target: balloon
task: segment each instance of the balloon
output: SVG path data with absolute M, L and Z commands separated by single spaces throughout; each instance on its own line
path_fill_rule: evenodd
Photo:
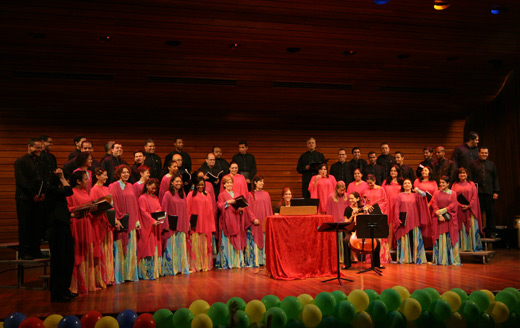
M 467 300 L 463 302 L 462 302 L 461 306 L 458 311 L 465 318 L 468 323 L 472 323 L 476 321 L 480 316 L 480 311 L 479 307 L 476 303 L 471 300 Z
M 507 291 L 508 291 L 512 293 L 516 296 L 518 301 L 520 301 L 520 291 L 516 288 L 512 287 L 508 287 L 502 290 Z
M 510 312 L 509 315 L 509 319 L 508 317 L 507 321 L 502 324 L 502 327 L 507 328 L 516 328 L 520 327 L 520 323 L 519 316 L 514 312 Z
M 212 319 L 214 325 L 220 325 L 227 326 L 229 318 L 229 309 L 227 305 L 221 302 L 217 302 L 212 305 L 211 306 L 208 312 L 209 317 Z
M 321 323 L 320 322 L 319 328 L 334 328 L 341 327 L 342 325 L 339 319 L 335 316 L 325 316 L 324 318 L 323 316 Z
M 44 321 L 44 327 L 47 328 L 57 328 L 58 326 L 59 321 L 63 318 L 61 315 L 55 314 L 51 314 L 53 315 L 49 315 Z
M 461 302 L 463 302 L 468 299 L 468 295 L 467 294 L 463 289 L 459 288 L 454 288 L 450 290 L 458 294 L 461 299 Z
M 391 328 L 395 328 L 406 327 L 407 323 L 406 319 L 402 313 L 398 311 L 395 310 L 393 311 L 388 312 L 386 321 L 387 323 L 387 327 Z
M 302 321 L 304 324 L 306 328 L 312 328 L 318 326 L 322 319 L 322 315 L 321 311 L 316 305 L 312 304 L 308 304 L 303 308 L 302 315 Z
M 334 312 L 336 304 L 336 300 L 332 294 L 327 292 L 321 292 L 316 296 L 314 300 L 314 304 L 319 307 L 323 315 L 330 315 L 334 314 Z M 368 296 L 367 299 L 368 301 Z M 367 305 L 368 307 L 368 302 Z
M 387 308 L 384 302 L 380 300 L 376 300 L 372 302 L 371 302 L 368 307 L 366 312 L 370 315 L 375 323 L 384 323 L 386 319 L 387 313 Z
M 508 308 L 509 312 L 511 312 L 516 309 L 516 308 L 518 301 L 515 294 L 509 291 L 503 290 L 499 292 L 498 292 L 495 298 L 496 300 L 501 302 L 505 304 Z
M 354 328 L 372 328 L 373 326 L 373 321 L 371 317 L 367 312 L 363 311 L 356 313 L 356 315 L 354 319 L 352 324 Z
M 42 320 L 36 317 L 29 317 L 25 319 L 20 323 L 19 328 L 44 328 L 44 324 Z
M 71 316 L 73 315 L 69 316 L 65 316 L 58 324 L 58 328 L 81 328 L 81 323 L 79 319 L 75 316 Z
M 401 301 L 402 301 L 410 297 L 410 293 L 409 293 L 408 289 L 403 286 L 395 286 L 391 288 L 397 291 L 398 291 L 401 297 Z
M 103 317 L 101 313 L 97 311 L 89 311 L 82 316 L 80 321 L 81 321 L 82 328 L 94 328 L 97 322 Z
M 270 309 L 272 307 L 279 307 L 281 303 L 280 299 L 277 296 L 273 295 L 267 295 L 262 298 L 262 301 L 266 307 L 266 309 Z
M 371 289 L 368 289 L 364 291 L 369 297 L 369 299 L 370 303 L 376 300 L 380 299 L 379 295 L 376 291 Z
M 231 311 L 231 306 L 234 302 L 238 308 L 236 309 L 244 311 L 246 306 L 246 302 L 241 298 L 239 297 L 233 297 L 228 300 L 227 304 Z
M 487 313 L 488 313 L 495 323 L 503 323 L 508 320 L 509 314 L 509 310 L 507 306 L 503 303 L 500 301 L 494 301 L 496 302 L 492 302 L 486 312 Z
M 445 300 L 451 307 L 452 312 L 456 312 L 460 307 L 462 302 L 460 296 L 456 293 L 452 291 L 447 291 L 442 294 L 441 299 Z
M 400 312 L 405 316 L 408 321 L 413 321 L 419 318 L 422 312 L 422 309 L 420 304 L 419 301 L 413 298 L 407 298 L 401 302 L 401 304 L 399 308 L 399 312 Z
M 303 307 L 300 300 L 296 297 L 292 296 L 288 296 L 282 300 L 280 308 L 286 313 L 288 319 L 297 319 L 303 309 Z
M 153 318 L 156 324 L 156 328 L 171 328 L 173 325 L 173 314 L 170 310 L 166 309 L 159 309 L 153 314 Z
M 460 313 L 456 312 L 455 312 L 451 314 L 451 316 L 446 320 L 445 324 L 446 328 L 465 328 L 467 324 L 465 319 Z
M 436 299 L 438 300 L 433 301 L 430 311 L 433 315 L 435 319 L 440 320 L 438 321 L 443 322 L 446 320 L 450 317 L 452 312 L 450 304 L 444 300 L 440 299 Z
M 440 295 L 438 291 L 435 289 L 431 287 L 428 287 L 423 289 L 428 292 L 430 295 L 432 299 L 432 302 L 436 300 L 440 299 Z
M 288 322 L 286 326 L 286 328 L 305 328 L 305 326 L 302 321 L 292 319 L 294 320 L 288 320 Z
M 401 303 L 401 299 L 400 295 L 396 290 L 392 289 L 387 289 L 380 293 L 380 300 L 384 302 L 386 305 L 389 312 L 393 311 L 398 309 Z
M 238 328 L 248 328 L 250 324 L 250 320 L 249 316 L 245 312 L 241 310 L 238 310 L 234 313 L 231 327 Z
M 492 318 L 488 314 L 484 312 L 485 313 L 481 313 L 474 321 L 476 321 L 474 325 L 475 327 L 482 328 L 493 328 L 495 325 Z
M 127 309 L 129 310 L 125 310 L 118 314 L 117 318 L 116 319 L 118 323 L 120 328 L 133 328 L 134 323 L 138 317 L 138 315 L 132 310 Z
M 98 320 L 94 327 L 97 328 L 118 328 L 119 326 L 118 322 L 117 321 L 114 317 L 110 316 L 105 316 Z
M 205 300 L 195 300 L 190 304 L 189 309 L 193 314 L 195 316 L 201 313 L 208 314 L 208 313 L 210 306 Z M 202 320 L 204 319 L 199 319 Z
M 336 304 L 343 300 L 348 300 L 348 298 L 346 294 L 343 291 L 338 290 L 331 292 L 331 293 L 334 297 L 336 300 Z
M 268 327 L 277 328 L 284 328 L 287 323 L 287 316 L 286 314 L 281 308 L 277 307 L 273 307 L 267 310 L 264 318 L 264 322 Z
M 18 328 L 18 327 L 21 323 L 21 322 L 27 318 L 25 315 L 19 312 L 15 312 L 8 316 L 4 321 L 4 328 Z
M 486 289 L 481 289 L 483 290 L 479 290 L 483 292 L 488 296 L 489 300 L 490 303 L 495 301 L 495 295 L 490 291 Z
M 489 306 L 490 304 L 490 300 L 488 296 L 484 292 L 480 291 L 473 291 L 469 296 L 469 300 L 473 301 L 474 303 L 478 305 L 480 312 L 485 312 Z
M 298 296 L 298 298 L 301 302 L 303 307 L 308 304 L 313 304 L 314 299 L 313 298 L 311 295 L 307 294 L 302 294 Z
M 262 322 L 263 319 L 266 312 L 266 309 L 265 304 L 258 300 L 253 300 L 246 304 L 245 312 L 248 314 L 251 323 L 258 323 Z
M 432 327 L 438 322 L 434 317 L 432 313 L 428 311 L 423 311 L 419 318 L 413 323 L 415 323 L 417 327 L 425 328 Z
M 155 328 L 156 324 L 153 318 L 153 315 L 149 313 L 144 313 L 140 315 L 139 315 L 135 322 L 134 323 L 133 328 Z
M 213 323 L 211 319 L 208 315 L 203 313 L 198 313 L 200 314 L 195 315 L 191 323 L 191 328 L 213 328 Z
M 172 319 L 173 323 L 173 327 L 184 328 L 190 328 L 191 326 L 191 321 L 193 320 L 194 316 L 192 312 L 188 309 L 186 308 L 182 308 L 177 310 L 173 313 L 173 317 Z
M 368 296 L 363 290 L 357 289 L 353 289 L 350 293 L 348 297 L 348 301 L 350 301 L 355 307 L 357 312 L 365 311 L 368 307 L 370 301 Z M 387 306 L 388 308 L 388 303 Z
M 355 306 L 350 302 L 348 300 L 344 300 L 339 302 L 338 311 L 338 317 L 342 323 L 347 324 L 353 321 L 354 317 L 355 319 L 356 310 Z
M 410 297 L 417 300 L 420 304 L 423 312 L 429 310 L 433 301 L 429 293 L 426 291 L 418 289 L 413 292 Z

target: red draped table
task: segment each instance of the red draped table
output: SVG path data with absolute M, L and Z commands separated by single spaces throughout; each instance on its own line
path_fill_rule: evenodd
M 266 250 L 266 268 L 275 279 L 287 280 L 302 279 L 325 276 L 332 276 L 337 273 L 336 252 L 336 234 L 329 232 L 318 232 L 318 227 L 325 222 L 334 222 L 333 217 L 329 215 L 287 216 L 276 215 L 267 217 L 265 225 L 266 241 L 265 252 Z

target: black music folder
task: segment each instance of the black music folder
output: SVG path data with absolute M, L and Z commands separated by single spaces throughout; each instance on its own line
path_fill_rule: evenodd
M 110 209 L 106 211 L 107 217 L 109 221 L 109 224 L 113 227 L 115 227 L 115 223 L 116 215 L 115 210 L 111 209 Z M 121 230 L 128 230 L 129 222 L 129 214 L 127 213 L 119 220 L 121 224 L 122 225 Z
M 197 214 L 193 214 L 190 216 L 190 220 L 191 230 L 196 230 L 197 225 L 198 221 L 198 216 Z
M 235 209 L 248 207 L 249 205 L 244 196 L 240 196 L 236 198 L 235 199 L 235 203 L 231 205 L 235 208 Z
M 153 218 L 157 221 L 163 221 L 160 223 L 164 223 L 165 218 L 166 220 L 167 213 L 164 211 L 158 211 L 160 212 L 155 212 L 151 213 L 152 218 Z
M 460 204 L 465 205 L 470 205 L 470 203 L 467 199 L 463 194 L 458 194 L 457 196 L 457 200 Z
M 406 225 L 407 213 L 408 212 L 400 212 L 399 214 L 399 218 L 401 222 L 401 225 Z
M 172 230 L 177 230 L 178 216 L 176 215 L 168 215 L 168 219 L 169 229 Z

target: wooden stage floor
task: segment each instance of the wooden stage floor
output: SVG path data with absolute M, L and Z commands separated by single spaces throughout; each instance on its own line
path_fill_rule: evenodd
M 388 264 L 381 278 L 373 273 L 356 274 L 361 264 L 356 264 L 350 269 L 342 272 L 355 282 L 344 282 L 343 287 L 339 286 L 337 280 L 325 283 L 320 282 L 326 277 L 303 280 L 285 281 L 271 279 L 264 268 L 250 268 L 227 270 L 219 270 L 183 275 L 163 277 L 155 281 L 143 281 L 114 286 L 79 297 L 71 303 L 50 303 L 48 291 L 29 289 L 0 289 L 0 321 L 13 312 L 21 312 L 28 316 L 45 317 L 50 314 L 81 315 L 93 309 L 106 314 L 116 314 L 126 309 L 131 309 L 139 313 L 154 311 L 161 308 L 176 309 L 188 306 L 194 300 L 203 299 L 211 303 L 219 301 L 225 302 L 230 298 L 236 296 L 243 298 L 247 302 L 271 294 L 277 295 L 280 299 L 290 295 L 297 296 L 305 292 L 313 296 L 323 291 L 343 290 L 347 294 L 354 289 L 373 289 L 378 292 L 396 285 L 406 286 L 410 291 L 427 287 L 433 287 L 442 292 L 458 286 L 468 292 L 481 289 L 496 291 L 508 287 L 520 288 L 520 249 L 504 250 L 499 250 L 490 263 L 483 265 L 481 258 L 463 258 L 464 263 L 461 267 L 425 265 L 412 265 Z M 42 282 L 37 280 L 42 268 L 26 270 L 26 285 L 32 287 L 42 287 Z M 0 273 L 1 285 L 15 284 L 16 275 L 14 271 Z

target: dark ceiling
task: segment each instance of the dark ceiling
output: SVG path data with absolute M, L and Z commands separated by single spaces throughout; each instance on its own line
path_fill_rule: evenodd
M 520 4 L 518 0 L 455 1 L 444 11 L 434 10 L 434 0 L 392 0 L 381 6 L 370 0 L 235 1 L 229 0 L 184 1 L 135 0 L 115 1 L 5 1 L 0 2 L 0 24 L 2 31 L 0 55 L 2 110 L 77 111 L 144 112 L 154 117 L 182 118 L 187 121 L 225 119 L 229 121 L 276 125 L 280 123 L 309 121 L 311 117 L 321 124 L 327 120 L 333 125 L 343 125 L 351 120 L 388 122 L 395 119 L 410 120 L 426 115 L 429 119 L 447 120 L 464 118 L 472 110 L 494 99 L 512 69 L 518 66 L 520 55 Z M 498 6 L 504 11 L 498 16 L 490 12 Z

